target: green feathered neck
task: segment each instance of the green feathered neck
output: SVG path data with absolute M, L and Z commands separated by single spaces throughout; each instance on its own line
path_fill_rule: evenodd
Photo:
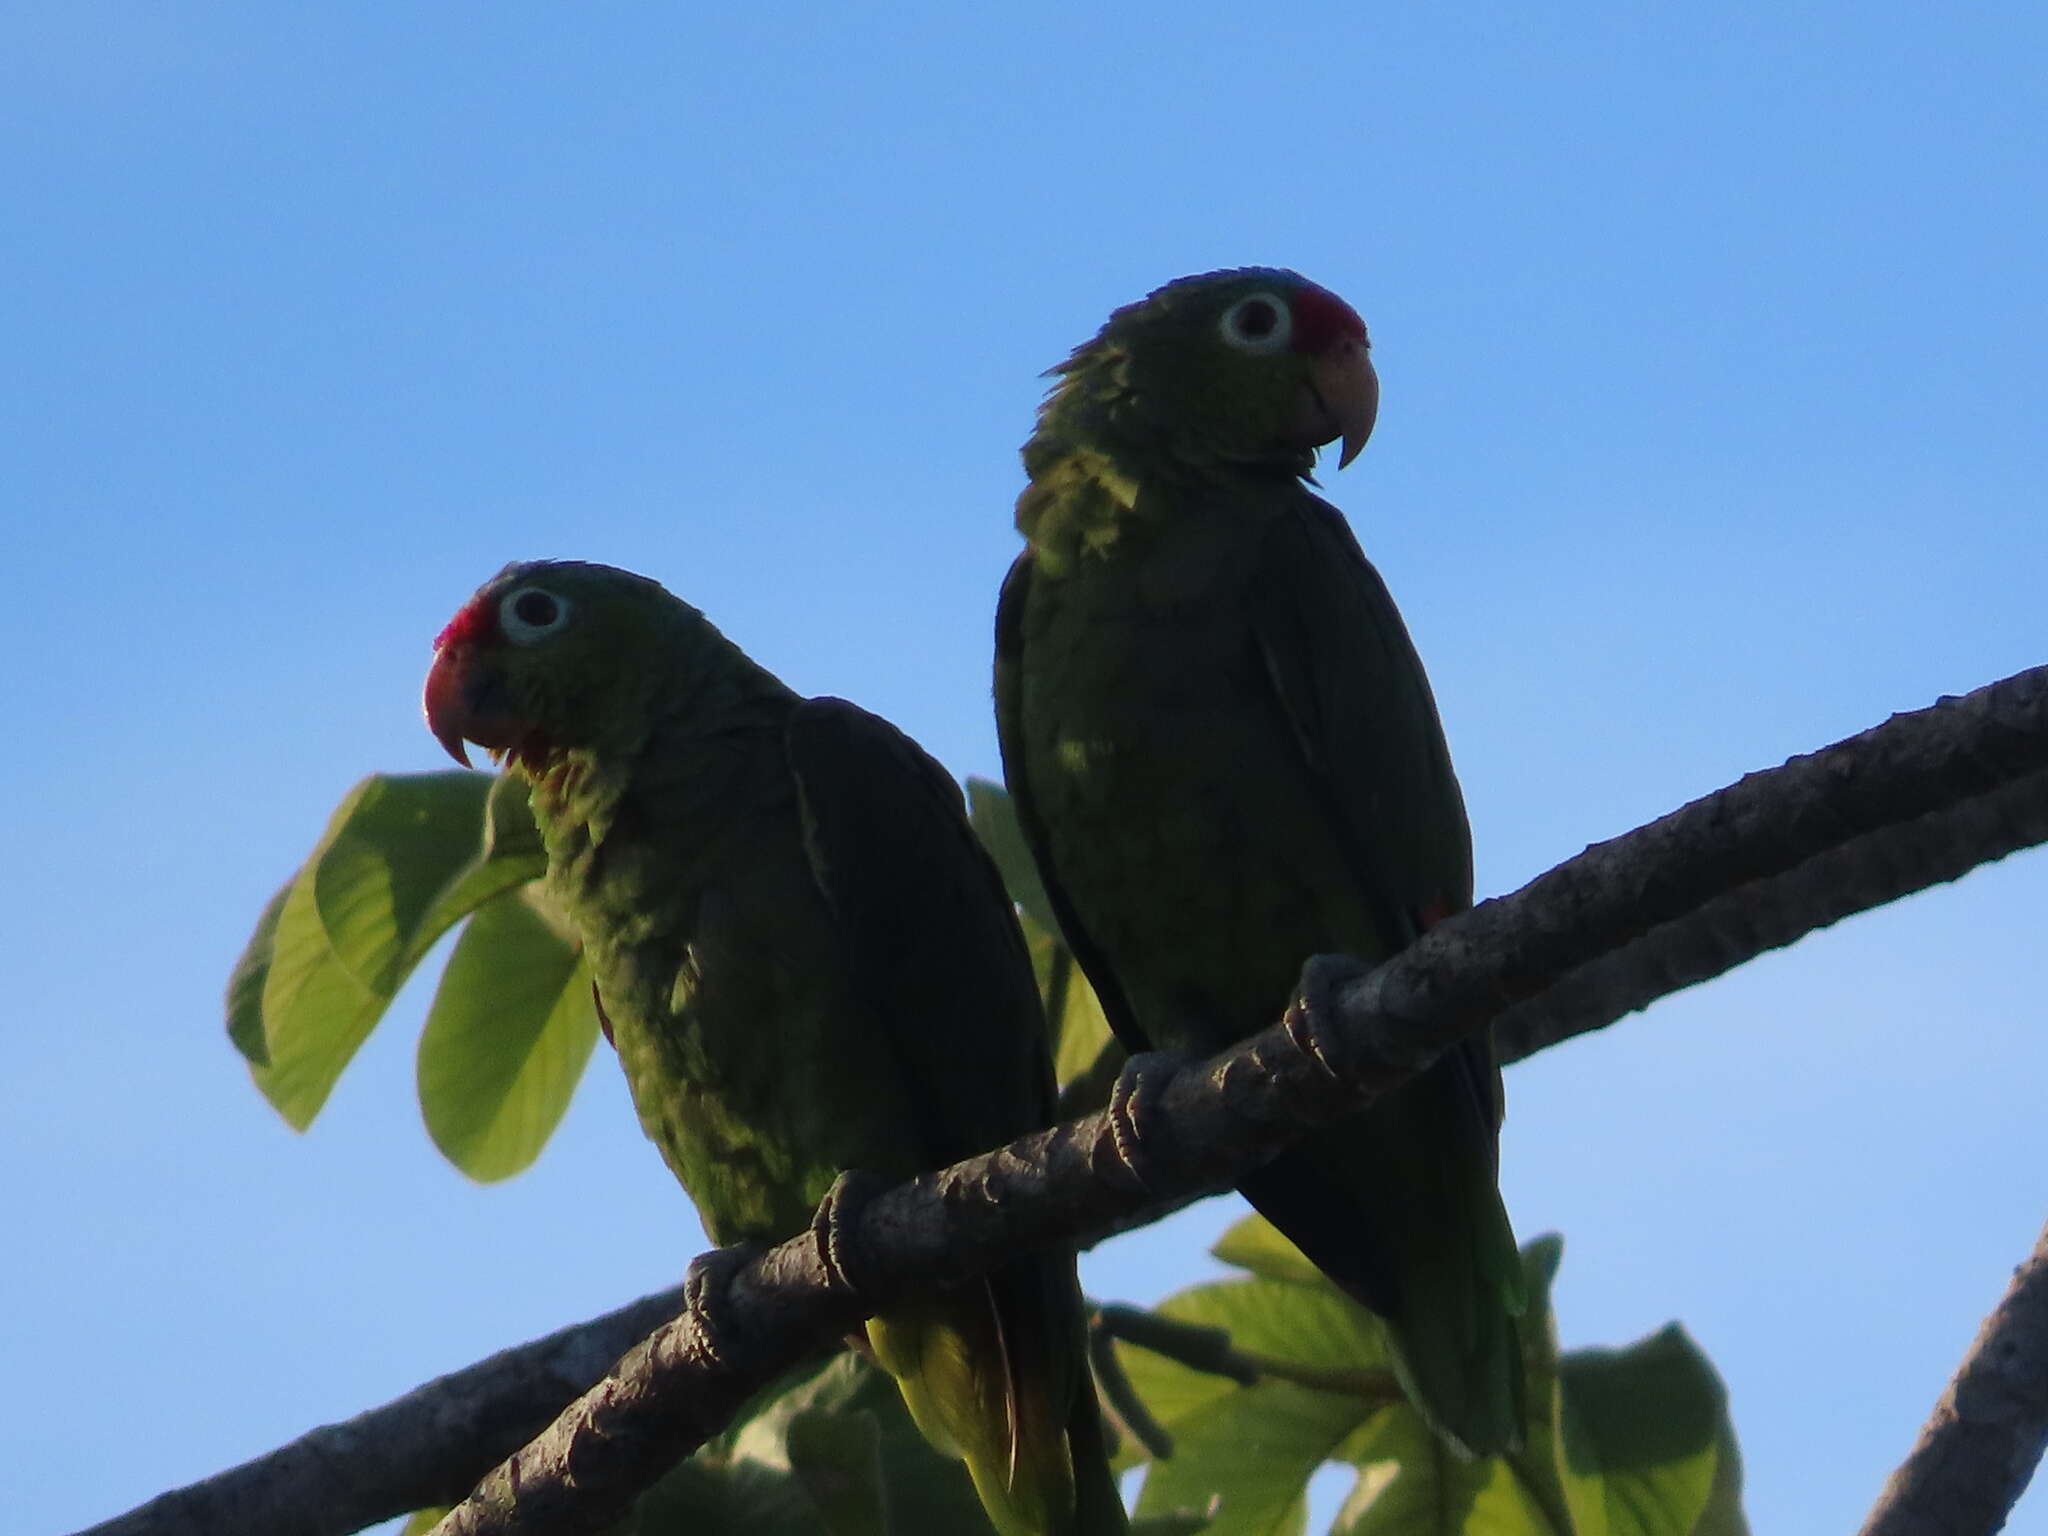
M 1029 482 L 1016 502 L 1016 525 L 1033 549 L 1039 571 L 1061 577 L 1083 558 L 1106 556 L 1134 524 L 1169 515 L 1178 492 L 1238 484 L 1270 485 L 1298 479 L 1313 484 L 1314 449 L 1251 457 L 1229 454 L 1187 423 L 1172 397 L 1185 391 L 1191 369 L 1174 379 L 1147 381 L 1147 370 L 1175 369 L 1179 349 L 1145 333 L 1173 316 L 1160 308 L 1161 291 L 1114 313 L 1101 331 L 1050 373 L 1055 380 L 1039 410 L 1036 429 L 1021 451 Z
M 701 773 L 679 774 L 677 764 L 738 766 L 749 759 L 722 746 L 762 731 L 779 732 L 799 696 L 740 650 L 697 611 L 678 604 L 671 633 L 654 636 L 645 651 L 621 662 L 607 681 L 606 730 L 592 745 L 551 751 L 538 763 L 518 765 L 531 784 L 531 805 L 552 859 L 566 862 L 602 847 L 626 803 L 636 801 L 664 820 L 676 815 L 686 822 L 700 811 L 696 801 L 717 794 Z

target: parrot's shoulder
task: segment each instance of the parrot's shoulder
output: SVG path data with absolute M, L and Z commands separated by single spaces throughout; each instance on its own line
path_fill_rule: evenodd
M 1338 579 L 1355 579 L 1358 571 L 1373 571 L 1348 519 L 1339 509 L 1297 482 L 1282 496 L 1275 499 L 1274 515 L 1260 523 L 1259 552 L 1262 569 L 1283 571 L 1301 562 L 1332 567 Z
M 1361 884 L 1380 893 L 1382 909 L 1412 923 L 1429 911 L 1459 910 L 1471 902 L 1470 837 L 1463 802 L 1428 677 L 1394 598 L 1339 511 L 1304 490 L 1288 517 L 1274 521 L 1263 542 L 1246 603 L 1266 677 L 1305 766 L 1336 824 L 1346 827 Z M 1388 804 L 1405 808 L 1398 818 L 1384 813 Z
M 1101 555 L 1117 545 L 1139 500 L 1140 482 L 1108 452 L 1077 443 L 1042 458 L 1016 504 L 1016 524 L 1050 575 L 1064 575 L 1089 555 Z
M 922 823 L 935 818 L 941 823 L 964 816 L 964 799 L 953 778 L 912 739 L 888 721 L 841 698 L 824 696 L 800 701 L 790 711 L 783 731 L 788 759 L 807 817 L 828 800 L 837 808 L 884 807 Z

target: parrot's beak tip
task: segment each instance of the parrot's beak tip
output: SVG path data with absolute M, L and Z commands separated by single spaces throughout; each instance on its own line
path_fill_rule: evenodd
M 423 688 L 422 709 L 427 727 L 451 758 L 465 768 L 473 767 L 460 724 L 463 714 L 460 704 L 460 683 L 457 664 L 452 661 L 449 652 L 439 652 Z
M 1325 430 L 1333 437 L 1342 437 L 1338 469 L 1346 468 L 1361 452 L 1375 428 L 1379 399 L 1379 384 L 1364 339 L 1348 340 L 1323 355 L 1316 367 L 1313 395 L 1325 415 Z
M 449 756 L 465 769 L 474 767 L 462 738 L 454 733 L 436 730 L 434 734 Z

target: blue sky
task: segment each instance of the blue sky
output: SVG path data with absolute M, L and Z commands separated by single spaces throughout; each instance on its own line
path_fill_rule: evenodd
M 5 1481 L 20 1530 L 63 1532 L 395 1395 L 427 1376 L 673 1280 L 702 1240 L 600 1054 L 559 1138 L 529 1175 L 485 1190 L 438 1161 L 412 1105 L 411 1050 L 425 988 L 407 994 L 305 1138 L 288 1132 L 251 1089 L 220 1030 L 219 989 L 258 909 L 362 773 L 436 765 L 415 701 L 433 633 L 475 584 L 512 557 L 602 558 L 659 576 L 800 689 L 845 694 L 899 721 L 959 773 L 998 771 L 987 697 L 989 627 L 1039 374 L 1119 304 L 1180 273 L 1251 262 L 1292 265 L 1348 297 L 1372 325 L 1385 402 L 1372 446 L 1328 487 L 1393 585 L 1431 670 L 1473 815 L 1481 892 L 1505 891 L 1580 849 L 1756 768 L 2048 657 L 2042 641 L 2046 143 L 2038 80 L 2048 18 L 2037 6 L 1031 7 L 756 8 L 745 19 L 669 6 L 0 5 L 1 511 L 16 575 L 1 606 L 15 971 L 0 1092 Z M 1567 1234 L 1559 1300 L 1567 1343 L 1619 1343 L 1680 1317 L 1728 1377 L 1759 1531 L 1853 1528 L 2048 1212 L 2041 854 L 2029 854 L 1826 934 L 1511 1072 L 1503 1180 L 1519 1229 Z M 1148 1301 L 1207 1271 L 1200 1247 L 1234 1212 L 1216 1201 L 1090 1259 L 1096 1294 Z M 2040 1494 L 2011 1529 L 2048 1530 Z

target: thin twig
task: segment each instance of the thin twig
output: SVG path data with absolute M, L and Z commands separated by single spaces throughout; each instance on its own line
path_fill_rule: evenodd
M 1139 1445 L 1150 1459 L 1159 1460 L 1171 1459 L 1175 1448 L 1174 1438 L 1144 1402 L 1124 1368 L 1115 1346 L 1116 1337 L 1109 1319 L 1103 1315 L 1112 1309 L 1099 1309 L 1090 1320 L 1087 1342 L 1088 1355 L 1104 1412 L 1111 1425 Z

